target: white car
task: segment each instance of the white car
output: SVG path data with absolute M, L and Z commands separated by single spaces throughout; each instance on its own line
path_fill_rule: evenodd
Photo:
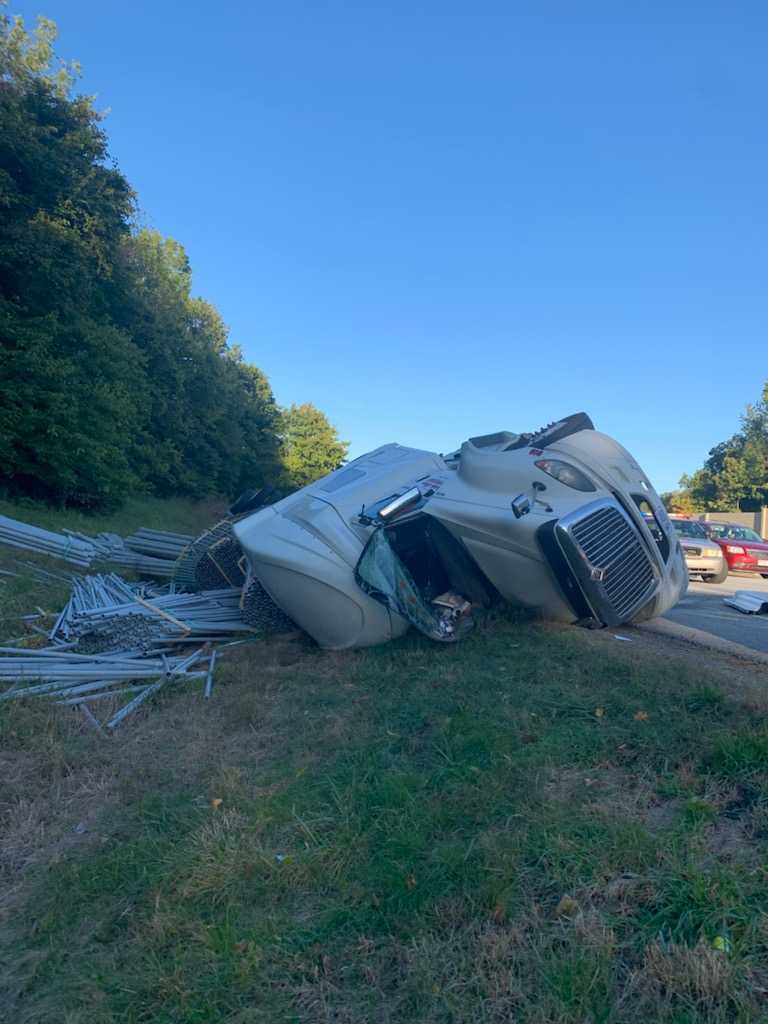
M 709 538 L 702 526 L 695 520 L 672 516 L 671 521 L 680 541 L 689 574 L 701 577 L 704 582 L 722 584 L 728 576 L 728 565 L 720 545 Z
M 449 456 L 388 443 L 276 503 L 238 520 L 233 529 L 247 559 L 251 583 L 326 649 L 377 644 L 403 634 L 411 624 L 435 640 L 458 640 L 470 606 L 485 606 L 498 597 L 533 609 L 544 618 L 593 626 L 614 626 L 663 614 L 686 592 L 688 575 L 677 535 L 661 502 L 641 468 L 620 444 L 594 429 L 591 419 L 581 412 L 533 433 L 516 434 L 505 431 L 469 439 Z

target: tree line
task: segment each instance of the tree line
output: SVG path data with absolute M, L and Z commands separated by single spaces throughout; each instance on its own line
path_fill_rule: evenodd
M 679 490 L 662 495 L 668 508 L 672 511 L 688 514 L 698 511 L 737 509 L 752 510 L 768 504 L 768 383 L 765 383 L 759 402 L 748 405 L 742 418 L 740 429 L 729 438 L 712 448 L 703 466 L 694 473 L 681 477 Z
M 78 68 L 54 59 L 55 24 L 43 17 L 30 33 L 21 19 L 0 11 L 0 458 L 0 490 L 69 505 L 108 509 L 133 492 L 200 497 L 214 493 L 233 495 L 245 488 L 274 484 L 284 488 L 301 485 L 339 466 L 348 450 L 324 415 L 310 404 L 279 409 L 266 376 L 231 343 L 220 313 L 209 301 L 191 295 L 191 268 L 183 246 L 155 231 L 136 228 L 137 197 L 119 168 L 110 159 L 102 120 L 89 97 L 73 94 Z

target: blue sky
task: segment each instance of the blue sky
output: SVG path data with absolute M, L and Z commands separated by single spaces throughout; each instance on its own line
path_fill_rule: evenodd
M 11 13 L 48 15 L 60 24 L 59 53 L 83 63 L 83 86 L 105 110 L 112 154 L 139 194 L 143 221 L 187 246 L 196 292 L 216 303 L 247 356 L 267 373 L 280 403 L 312 401 L 326 412 L 356 454 L 389 440 L 448 451 L 469 435 L 501 429 L 525 430 L 582 408 L 634 453 L 659 489 L 670 488 L 738 427 L 738 417 L 766 380 L 768 143 L 765 45 L 768 9 L 764 3 L 466 2 L 351 3 L 318 0 L 206 4 L 176 0 L 27 0 L 11 4 Z

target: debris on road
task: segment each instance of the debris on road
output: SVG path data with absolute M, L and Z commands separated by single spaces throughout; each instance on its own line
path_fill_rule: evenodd
M 768 614 L 768 593 L 757 591 L 740 590 L 723 598 L 725 604 L 736 609 L 741 612 L 747 614 Z

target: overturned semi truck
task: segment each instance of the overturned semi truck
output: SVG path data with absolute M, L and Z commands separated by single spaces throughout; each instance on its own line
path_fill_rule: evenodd
M 412 625 L 437 641 L 451 642 L 461 638 L 471 622 L 470 612 L 500 599 L 527 607 L 552 620 L 601 627 L 649 619 L 668 610 L 685 593 L 688 577 L 682 551 L 659 497 L 638 464 L 620 444 L 595 429 L 587 414 L 577 413 L 533 433 L 500 432 L 468 439 L 459 450 L 445 456 L 392 443 L 382 446 L 283 499 L 239 519 L 233 531 L 247 558 L 249 578 L 290 618 L 325 648 L 336 649 L 378 644 L 401 635 Z

